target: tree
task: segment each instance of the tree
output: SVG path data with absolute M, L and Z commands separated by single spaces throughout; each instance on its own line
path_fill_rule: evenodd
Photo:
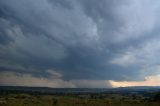
M 53 99 L 53 106 L 56 106 L 58 104 L 58 100 L 57 99 Z
M 160 101 L 160 92 L 158 93 L 154 96 L 154 101 Z

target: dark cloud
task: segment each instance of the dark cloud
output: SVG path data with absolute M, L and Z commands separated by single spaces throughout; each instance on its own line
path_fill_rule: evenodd
M 6 71 L 22 73 L 28 73 L 38 77 L 49 77 L 50 75 L 47 70 L 53 69 L 62 74 L 62 79 L 65 80 L 134 80 L 142 80 L 146 75 L 150 75 L 149 69 L 153 70 L 155 66 L 158 67 L 159 62 L 156 58 L 160 49 L 159 46 L 159 31 L 157 30 L 159 27 L 158 16 L 157 14 L 160 9 L 159 5 L 159 1 L 143 0 L 142 1 L 134 0 L 129 1 L 125 0 L 120 1 L 118 0 L 103 0 L 99 1 L 95 0 L 83 0 L 79 1 L 65 0 L 26 0 L 28 1 L 22 0 L 21 1 L 15 0 L 0 1 L 0 71 Z M 147 67 L 148 71 L 144 71 Z

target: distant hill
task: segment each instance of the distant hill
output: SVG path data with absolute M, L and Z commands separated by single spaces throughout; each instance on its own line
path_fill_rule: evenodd
M 123 93 L 140 92 L 160 92 L 160 86 L 152 87 L 154 86 L 143 86 L 127 87 L 111 88 L 57 88 L 41 87 L 34 87 L 18 86 L 0 86 L 0 92 L 19 92 L 36 93 L 54 94 L 59 93 L 112 93 L 116 92 Z

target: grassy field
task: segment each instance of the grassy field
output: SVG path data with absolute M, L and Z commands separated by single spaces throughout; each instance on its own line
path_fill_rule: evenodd
M 160 102 L 158 101 L 152 101 L 139 95 L 134 95 L 136 96 L 130 95 L 132 96 L 128 95 L 113 94 L 109 94 L 101 96 L 95 94 L 95 95 L 59 95 L 61 96 L 54 95 L 35 95 L 24 93 L 17 93 L 19 94 L 12 93 L 8 93 L 10 94 L 0 95 L 0 106 L 160 106 Z

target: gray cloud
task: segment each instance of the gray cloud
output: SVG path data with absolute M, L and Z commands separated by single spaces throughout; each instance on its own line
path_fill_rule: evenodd
M 46 86 L 46 87 L 63 88 L 82 88 L 80 87 L 85 88 L 107 88 L 111 87 L 111 85 L 109 81 L 103 80 L 76 80 L 66 81 L 62 79 L 61 80 L 62 74 L 59 73 L 53 70 L 49 70 L 48 72 L 52 75 L 48 78 L 36 77 L 30 74 L 21 74 L 13 72 L 0 72 L 0 85 L 7 86 L 9 85 L 16 86 L 14 85 L 19 86 L 37 86 L 41 87 Z
M 7 0 L 3 1 L 0 1 L 0 71 L 9 72 L 7 71 L 25 74 L 30 74 L 37 77 L 43 77 L 48 78 L 51 74 L 46 71 L 50 69 L 57 70 L 63 75 L 61 79 L 65 81 L 78 80 L 85 82 L 81 85 L 85 86 L 88 80 L 93 80 L 93 82 L 100 80 L 140 80 L 144 79 L 146 75 L 154 74 L 148 70 L 158 69 L 160 61 L 156 58 L 160 56 L 158 53 L 160 49 L 159 44 L 159 26 L 160 24 L 158 20 L 160 16 L 158 14 L 160 8 L 158 0 L 153 1 L 149 0 L 141 0 L 143 1 L 133 0 L 129 1 L 125 0 L 120 1 L 116 0 L 108 1 L 110 0 L 101 0 L 101 2 L 96 0 L 80 0 L 82 1 L 74 0 L 27 0 Z M 104 84 L 102 81 L 100 86 Z

